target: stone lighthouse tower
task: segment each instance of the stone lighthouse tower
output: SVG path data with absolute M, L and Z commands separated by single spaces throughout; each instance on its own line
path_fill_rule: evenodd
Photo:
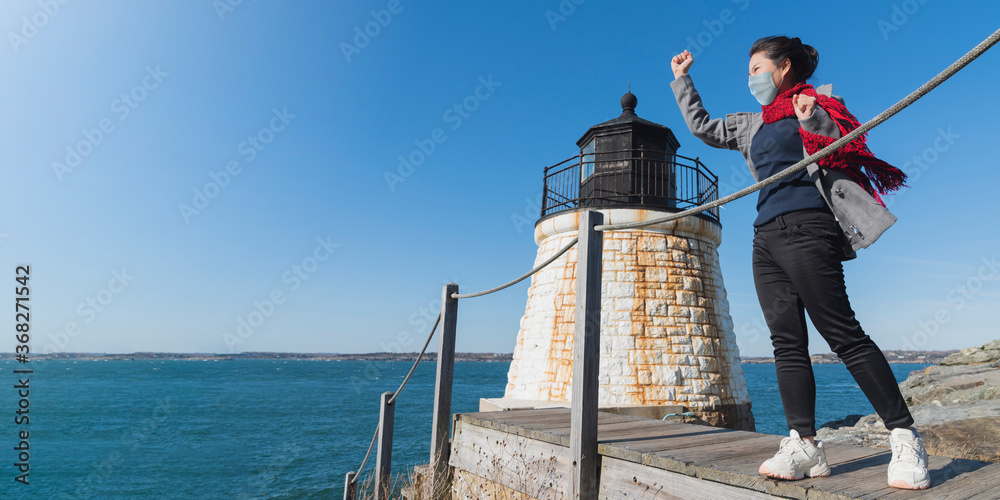
M 753 431 L 754 424 L 717 254 L 722 229 L 716 209 L 643 229 L 604 232 L 600 341 L 599 406 L 614 411 L 654 414 L 683 409 L 709 425 Z M 676 155 L 679 143 L 670 129 L 635 115 L 636 97 L 629 92 L 621 98 L 622 113 L 618 117 L 590 128 L 576 143 L 581 153 L 545 170 L 542 213 L 533 233 L 538 249 L 536 264 L 545 261 L 577 235 L 579 211 L 588 209 L 601 211 L 607 224 L 653 219 L 717 199 L 717 178 L 700 161 Z M 571 250 L 533 277 L 503 400 L 494 400 L 497 406 L 549 406 L 567 403 L 571 393 L 574 323 L 576 252 Z

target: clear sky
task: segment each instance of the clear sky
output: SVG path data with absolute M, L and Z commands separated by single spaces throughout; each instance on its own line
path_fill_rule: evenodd
M 419 350 L 445 283 L 455 280 L 465 292 L 491 287 L 529 270 L 537 252 L 531 229 L 537 215 L 543 168 L 575 154 L 575 142 L 589 126 L 615 117 L 629 78 L 640 116 L 673 128 L 685 156 L 698 156 L 721 178 L 724 195 L 752 182 L 739 153 L 708 148 L 687 131 L 670 90 L 669 57 L 687 48 L 696 55 L 691 73 L 711 115 L 760 109 L 746 86 L 748 50 L 755 38 L 775 34 L 798 36 L 818 49 L 821 61 L 812 83 L 829 83 L 864 122 L 926 81 L 996 29 L 1000 5 L 991 1 L 850 1 L 825 4 L 747 0 L 698 2 L 522 1 L 494 2 L 210 0 L 157 2 L 43 0 L 6 5 L 0 19 L 6 42 L 0 49 L 3 78 L 0 160 L 5 175 L 0 194 L 0 277 L 13 287 L 15 265 L 29 263 L 34 351 L 115 352 L 150 351 L 224 352 L 241 351 L 363 352 Z M 873 246 L 845 265 L 850 300 L 865 329 L 882 348 L 950 349 L 972 346 L 1000 337 L 999 224 L 996 83 L 1000 77 L 1000 47 L 870 134 L 869 145 L 878 156 L 911 172 L 910 188 L 892 198 L 890 207 L 900 220 Z M 721 264 L 742 355 L 769 355 L 772 351 L 753 287 L 750 258 L 756 195 L 729 204 L 722 212 Z M 460 302 L 458 350 L 512 352 L 527 295 L 527 282 L 498 294 Z M 430 153 L 411 169 L 397 160 L 421 148 Z M 813 331 L 813 352 L 830 351 Z M 13 351 L 13 339 L 6 335 L 0 350 Z

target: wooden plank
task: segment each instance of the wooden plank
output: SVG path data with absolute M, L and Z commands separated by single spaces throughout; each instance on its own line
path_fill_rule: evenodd
M 599 433 L 599 446 L 602 447 L 608 446 L 617 447 L 624 442 L 645 442 L 645 441 L 662 439 L 669 436 L 665 428 L 661 426 L 652 426 L 646 427 L 633 424 L 631 428 L 609 429 Z
M 388 500 L 391 492 L 391 466 L 392 446 L 394 427 L 394 403 L 389 403 L 394 393 L 385 391 L 381 396 L 378 445 L 375 472 L 375 500 Z
M 632 420 L 624 421 L 614 417 L 614 415 L 601 413 L 599 416 L 598 429 L 599 438 L 603 438 L 606 432 L 609 437 L 616 436 L 627 435 L 630 429 L 636 433 L 638 438 L 644 435 L 656 435 L 658 429 L 675 424 L 666 424 L 660 421 L 647 419 Z M 549 431 L 555 436 L 561 436 L 568 435 L 569 429 L 550 429 Z M 623 430 L 627 432 L 622 433 Z
M 777 451 L 781 440 L 785 436 L 769 435 L 761 435 L 766 437 L 758 447 L 749 447 L 729 456 L 724 455 L 713 457 L 709 463 L 698 461 L 693 467 L 698 477 L 764 492 L 774 495 L 792 498 L 812 498 L 819 487 L 831 478 L 802 479 L 793 481 L 768 478 L 759 474 L 759 467 L 762 462 L 772 457 Z M 843 445 L 839 447 L 834 445 L 827 450 L 827 456 L 833 471 L 831 476 L 848 472 L 854 468 L 864 468 L 856 463 L 858 457 L 869 457 L 882 455 L 886 451 Z M 838 464 L 837 460 L 851 460 L 848 465 Z M 685 457 L 685 453 L 680 453 L 677 457 Z M 830 498 L 848 498 L 835 496 Z M 694 449 L 692 455 L 698 452 Z
M 597 453 L 600 328 L 603 251 L 603 233 L 594 230 L 595 226 L 603 223 L 603 214 L 592 209 L 578 213 L 579 230 L 578 253 L 576 273 L 575 325 L 573 351 L 570 446 L 574 472 L 573 483 L 573 499 L 596 500 L 598 492 L 598 482 L 597 478 L 599 458 Z
M 703 500 L 736 499 L 761 500 L 775 498 L 770 495 L 752 490 L 736 488 L 723 484 L 658 469 L 654 467 L 639 465 L 626 461 L 610 457 L 602 457 L 600 499 L 680 499 Z
M 464 470 L 535 498 L 571 498 L 571 487 L 573 468 L 569 448 L 459 421 L 456 425 L 455 435 L 450 463 L 455 468 Z
M 539 440 L 567 447 L 569 446 L 569 440 L 568 433 L 564 436 L 554 436 L 547 430 L 538 430 L 525 427 L 523 424 L 507 424 L 501 421 L 489 421 L 474 419 L 464 419 L 462 422 L 512 434 Z M 568 428 L 569 422 L 561 422 L 559 428 Z
M 450 448 L 449 438 L 451 422 L 451 406 L 457 320 L 458 299 L 453 298 L 453 294 L 458 293 L 458 284 L 450 283 L 443 286 L 442 297 L 442 317 L 438 353 L 430 456 L 431 472 L 431 490 L 436 498 L 442 498 L 447 489 L 442 486 L 448 483 L 448 467 Z
M 637 439 L 627 443 L 616 443 L 616 446 L 647 454 L 656 455 L 663 453 L 671 454 L 680 449 L 712 445 L 711 444 L 732 442 L 744 439 L 748 439 L 758 436 L 754 433 L 714 428 L 703 428 L 701 429 L 686 429 L 686 431 L 662 438 Z
M 570 423 L 567 419 L 549 422 L 508 424 L 504 422 L 497 421 L 481 422 L 483 426 L 502 431 L 565 446 L 570 446 Z M 615 415 L 600 413 L 598 417 L 599 427 L 604 422 L 621 422 Z
M 535 439 L 539 439 L 553 443 L 569 446 L 569 429 L 571 424 L 569 409 L 564 409 L 561 414 L 554 414 L 547 408 L 546 410 L 536 410 L 546 412 L 541 419 L 532 419 L 533 415 L 520 410 L 521 414 L 512 419 L 505 418 L 496 414 L 506 412 L 490 412 L 456 415 L 462 421 Z M 621 417 L 612 414 L 598 413 L 598 422 L 615 421 L 621 421 Z M 556 431 L 559 435 L 549 434 Z M 478 418 L 480 416 L 489 418 Z
M 502 411 L 462 413 L 463 417 L 474 419 L 511 422 L 529 420 L 536 417 L 565 414 L 568 418 L 570 414 L 570 408 L 545 408 L 543 409 L 519 409 Z
M 773 436 L 756 434 L 749 436 L 741 436 L 740 440 L 715 443 L 708 443 L 692 446 L 658 451 L 648 455 L 663 458 L 669 457 L 678 460 L 682 460 L 698 467 L 713 467 L 718 461 L 750 455 L 762 449 L 770 449 L 777 444 Z
M 658 428 L 664 424 L 655 420 L 623 421 L 610 414 L 599 414 L 598 421 L 598 431 L 599 437 L 603 437 L 604 433 L 613 433 L 621 434 L 621 430 L 632 430 L 635 432 L 651 432 L 655 433 L 654 429 Z M 570 428 L 553 428 L 547 429 L 553 436 L 569 436 Z
M 990 471 L 990 464 L 974 460 L 960 459 L 930 455 L 928 459 L 928 467 L 931 477 L 931 488 L 919 491 L 920 495 L 914 495 L 914 491 L 893 488 L 887 484 L 887 466 L 878 468 L 876 476 L 878 480 L 868 492 L 856 497 L 866 499 L 898 499 L 907 498 L 964 499 L 979 495 L 986 495 L 994 500 L 1000 497 L 1000 473 L 1000 464 L 995 464 Z
M 599 442 L 618 441 L 632 439 L 644 439 L 655 436 L 660 435 L 662 429 L 668 428 L 669 424 L 665 424 L 659 421 L 653 420 L 642 422 L 617 422 L 600 425 L 598 431 Z
M 723 434 L 728 430 L 719 428 L 698 425 L 678 423 L 669 423 L 657 427 L 654 432 L 647 432 L 645 436 L 624 436 L 603 442 L 600 447 L 601 454 L 637 463 L 648 463 L 648 457 L 655 452 L 672 449 L 682 439 L 687 439 L 693 436 L 701 436 Z M 685 466 L 678 468 L 667 468 L 677 472 L 685 472 Z
M 461 418 L 471 422 L 495 422 L 507 425 L 517 425 L 534 426 L 536 421 L 544 421 L 548 423 L 560 422 L 560 418 L 565 419 L 567 432 L 571 425 L 571 408 L 546 408 L 544 409 L 523 409 L 498 412 L 482 412 L 461 414 Z M 598 411 L 598 417 L 599 425 L 605 425 L 606 423 L 649 422 L 651 419 Z M 558 427 L 550 427 L 555 429 Z

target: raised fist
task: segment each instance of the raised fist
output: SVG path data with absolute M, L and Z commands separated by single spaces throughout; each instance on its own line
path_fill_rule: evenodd
M 792 98 L 792 103 L 796 116 L 800 119 L 805 119 L 810 117 L 813 111 L 814 105 L 815 107 L 816 98 L 805 94 L 795 94 Z
M 687 73 L 690 67 L 693 63 L 693 56 L 687 49 L 685 51 L 673 57 L 671 61 L 671 68 L 675 77 L 675 79 Z

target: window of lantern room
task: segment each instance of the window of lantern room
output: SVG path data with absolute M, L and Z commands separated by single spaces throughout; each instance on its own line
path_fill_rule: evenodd
M 580 170 L 581 174 L 581 183 L 594 174 L 595 168 L 595 146 L 596 138 L 586 144 L 586 146 L 582 149 L 581 160 L 581 166 Z

